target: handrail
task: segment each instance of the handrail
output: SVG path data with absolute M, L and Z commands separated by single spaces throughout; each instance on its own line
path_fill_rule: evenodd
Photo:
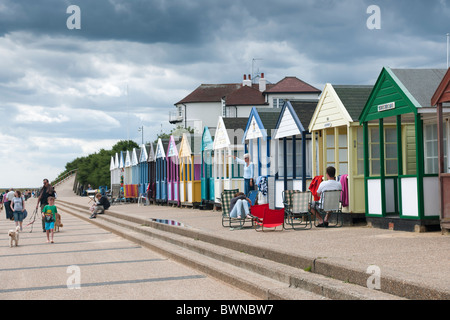
M 74 169 L 66 173 L 62 176 L 55 179 L 51 184 L 51 185 L 55 186 L 64 181 L 69 177 L 76 173 L 78 169 Z

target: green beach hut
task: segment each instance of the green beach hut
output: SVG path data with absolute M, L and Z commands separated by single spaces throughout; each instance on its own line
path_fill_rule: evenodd
M 435 69 L 393 69 L 386 67 L 382 70 L 359 118 L 363 126 L 364 148 L 365 209 L 367 223 L 375 227 L 409 231 L 428 231 L 439 227 L 439 214 L 438 175 L 432 168 L 433 152 L 436 142 L 432 142 L 433 128 L 436 124 L 436 109 L 431 106 L 431 98 L 447 70 Z

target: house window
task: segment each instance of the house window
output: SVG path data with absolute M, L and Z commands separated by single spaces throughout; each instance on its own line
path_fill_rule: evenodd
M 226 117 L 226 103 L 224 99 L 222 97 L 221 101 L 222 115 L 224 117 Z
M 282 108 L 284 104 L 285 100 L 286 101 L 285 99 L 273 98 L 273 108 Z

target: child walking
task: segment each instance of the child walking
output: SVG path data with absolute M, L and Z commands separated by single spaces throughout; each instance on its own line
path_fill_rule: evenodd
M 49 196 L 51 197 L 48 197 L 48 205 L 45 205 L 42 211 L 42 215 L 43 219 L 45 222 L 45 229 L 47 237 L 47 243 L 52 242 L 50 243 L 54 243 L 54 226 L 56 219 L 57 207 L 54 205 L 55 199 L 53 196 Z M 51 241 L 50 238 L 50 234 L 51 236 Z

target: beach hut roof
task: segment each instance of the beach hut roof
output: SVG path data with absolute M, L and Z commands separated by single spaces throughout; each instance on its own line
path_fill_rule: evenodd
M 327 83 L 309 124 L 309 131 L 324 129 L 327 125 L 340 126 L 359 120 L 359 116 L 367 101 L 374 86 L 358 85 L 332 85 Z
M 164 149 L 164 147 L 161 138 L 159 138 L 157 143 L 156 154 L 156 159 L 161 158 L 165 158 L 166 156 Z
M 333 87 L 340 100 L 344 106 L 353 121 L 358 121 L 362 110 L 373 88 L 373 85 L 333 85 Z
M 213 150 L 214 141 L 210 131 L 208 127 L 204 127 L 202 137 L 202 144 L 201 149 L 202 151 Z
M 131 153 L 131 165 L 134 166 L 138 165 L 140 157 L 141 151 L 141 150 L 137 148 L 133 148 L 132 152 Z
M 126 151 L 125 163 L 125 167 L 130 167 L 132 164 L 131 159 L 131 155 L 129 150 Z
M 440 103 L 450 102 L 450 68 L 449 68 L 438 87 L 432 98 L 431 103 L 432 106 L 436 106 L 439 102 Z
M 140 150 L 139 163 L 147 162 L 148 160 L 148 150 L 146 145 L 144 144 L 142 144 L 140 148 L 141 148 Z
M 154 150 L 153 143 L 149 143 L 147 146 L 148 159 L 146 160 L 149 162 L 154 162 L 156 159 Z
M 432 107 L 431 102 L 432 97 L 443 78 L 447 70 L 445 69 L 393 69 L 386 67 L 383 68 L 359 118 L 361 123 L 372 120 L 398 115 L 410 113 L 417 114 L 418 109 Z
M 169 144 L 167 150 L 167 157 L 178 157 L 178 152 L 174 137 L 175 136 L 171 135 L 169 140 Z
M 125 167 L 124 154 L 125 152 L 124 151 L 120 151 L 119 158 L 119 168 L 123 168 Z
M 245 140 L 260 138 L 266 139 L 268 135 L 271 136 L 271 131 L 276 128 L 276 127 L 281 109 L 272 109 L 260 108 L 260 109 L 253 107 L 249 116 L 242 141 L 242 143 L 245 143 Z
M 113 156 L 111 156 L 110 167 L 110 171 L 114 170 L 115 168 L 115 161 Z
M 188 137 L 186 133 L 183 133 L 183 134 L 180 146 L 179 155 L 180 158 L 189 157 L 192 155 L 191 149 Z
M 296 135 L 308 131 L 307 126 L 310 122 L 313 114 L 317 106 L 317 100 L 301 100 L 297 101 L 291 100 L 284 103 L 282 110 L 279 116 L 278 122 L 276 128 L 275 139 L 279 139 L 285 137 Z
M 213 149 L 215 150 L 227 147 L 230 145 L 230 140 L 228 135 L 226 126 L 225 126 L 223 117 L 219 117 L 218 122 L 216 129 L 213 145 Z
M 442 80 L 447 70 L 445 69 L 391 69 L 398 79 L 417 101 L 421 107 L 431 107 L 431 98 Z
M 248 117 L 242 118 L 227 118 L 219 117 L 218 123 L 215 134 L 213 146 L 215 150 L 231 146 L 231 143 L 229 134 L 232 133 L 233 143 L 237 141 L 241 142 L 241 138 L 240 135 L 244 133 L 244 130 L 248 121 Z

